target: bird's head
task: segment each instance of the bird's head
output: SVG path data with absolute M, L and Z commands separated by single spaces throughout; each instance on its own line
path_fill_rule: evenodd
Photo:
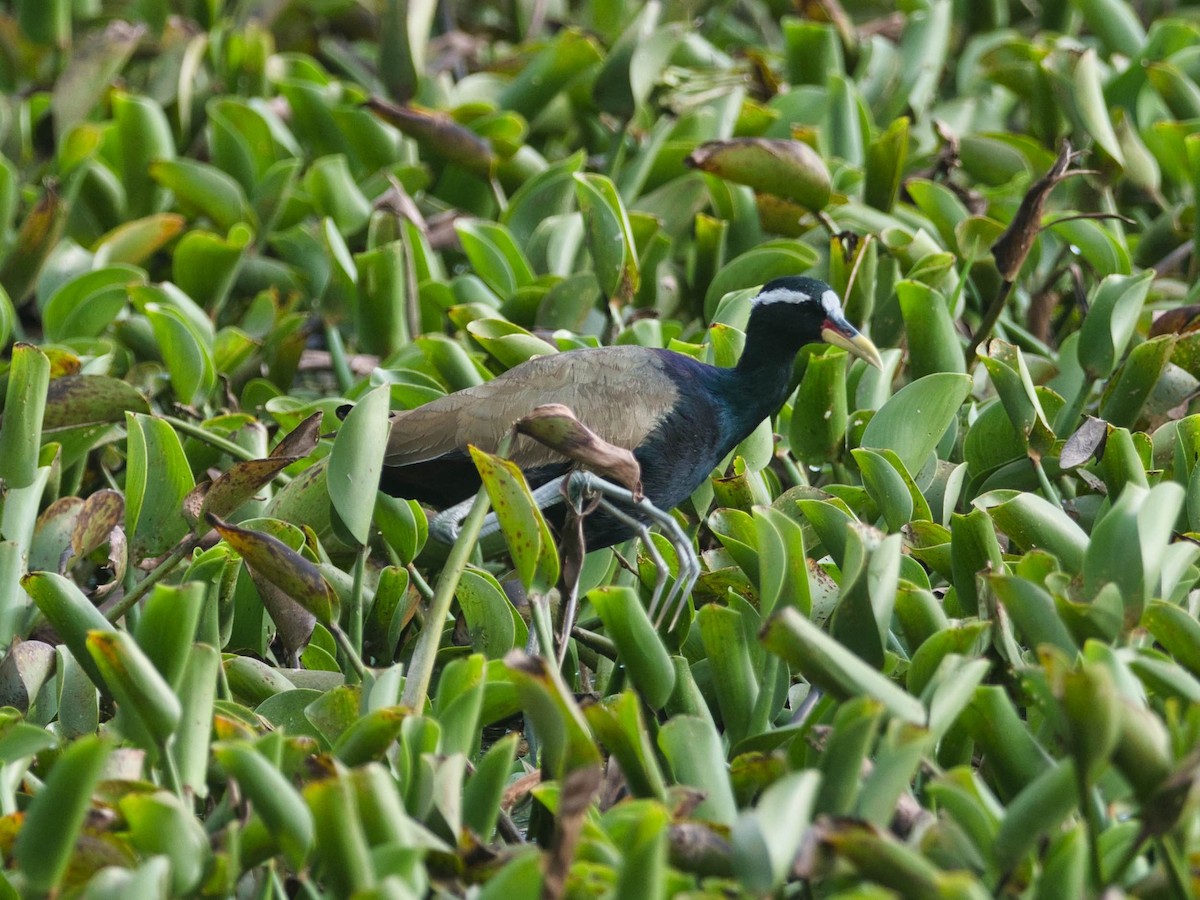
M 821 280 L 802 276 L 787 276 L 767 282 L 752 302 L 751 327 L 782 337 L 798 349 L 804 345 L 823 341 L 842 348 L 871 365 L 882 370 L 882 360 L 878 350 L 870 339 L 860 333 L 845 317 L 839 296 L 830 286 Z

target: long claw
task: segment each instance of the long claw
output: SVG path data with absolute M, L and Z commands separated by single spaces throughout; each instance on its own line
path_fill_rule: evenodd
M 675 627 L 700 573 L 700 564 L 690 541 L 674 517 L 626 489 L 588 471 L 577 470 L 542 485 L 531 493 L 536 505 L 544 510 L 564 502 L 578 504 L 585 493 L 599 493 L 604 511 L 632 528 L 641 539 L 658 572 L 647 613 L 657 629 L 670 616 L 669 631 Z M 430 521 L 430 535 L 440 541 L 451 544 L 457 539 L 462 521 L 473 503 L 473 497 L 439 513 Z M 620 507 L 616 503 L 635 511 L 659 526 L 675 551 L 678 562 L 678 574 L 668 590 L 669 567 L 651 538 L 648 525 Z M 561 663 L 578 605 L 578 598 L 573 591 L 566 599 L 562 635 L 556 655 Z M 480 537 L 489 536 L 500 529 L 494 513 L 488 513 Z

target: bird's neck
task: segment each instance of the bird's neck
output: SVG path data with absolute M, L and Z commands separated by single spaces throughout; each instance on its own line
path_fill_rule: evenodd
M 764 419 L 776 413 L 785 401 L 790 390 L 791 380 L 797 349 L 793 343 L 765 328 L 755 328 L 753 321 L 747 333 L 746 344 L 737 366 L 731 372 L 730 385 L 733 402 L 732 409 L 739 426 L 738 431 L 745 430 L 743 437 L 751 431 Z

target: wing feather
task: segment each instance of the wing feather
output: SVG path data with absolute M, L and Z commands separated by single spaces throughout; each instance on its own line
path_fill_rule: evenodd
M 469 443 L 493 451 L 515 421 L 538 405 L 563 402 L 586 425 L 607 441 L 631 449 L 638 445 L 668 413 L 678 398 L 678 389 L 663 368 L 659 352 L 639 347 L 611 347 L 572 351 L 532 359 L 483 384 L 442 397 L 416 409 L 394 413 L 385 461 L 387 466 L 405 466 L 464 451 Z M 563 460 L 561 456 L 523 435 L 514 445 L 511 458 L 526 469 Z

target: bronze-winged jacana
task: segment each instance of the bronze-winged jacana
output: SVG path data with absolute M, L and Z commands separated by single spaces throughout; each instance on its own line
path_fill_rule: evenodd
M 879 350 L 845 319 L 838 295 L 824 281 L 791 275 L 768 282 L 753 299 L 742 357 L 735 368 L 718 368 L 669 350 L 629 346 L 576 350 L 530 359 L 488 382 L 447 395 L 418 408 L 394 413 L 380 485 L 386 492 L 438 506 L 458 505 L 478 492 L 481 480 L 467 452 L 468 443 L 493 451 L 515 422 L 540 405 L 555 403 L 569 407 L 583 424 L 612 444 L 632 450 L 639 463 L 646 500 L 659 510 L 669 510 L 691 495 L 727 454 L 765 419 L 777 413 L 788 395 L 795 356 L 804 346 L 825 340 L 880 368 Z M 549 484 L 571 470 L 567 459 L 527 436 L 516 439 L 508 456 L 521 467 L 532 488 Z M 630 517 L 599 512 L 586 518 L 585 541 L 589 550 L 607 546 L 633 535 L 637 521 L 647 519 L 644 506 Z M 557 492 L 544 490 L 536 494 L 546 507 L 553 503 Z M 444 537 L 453 532 L 457 519 L 433 529 Z

